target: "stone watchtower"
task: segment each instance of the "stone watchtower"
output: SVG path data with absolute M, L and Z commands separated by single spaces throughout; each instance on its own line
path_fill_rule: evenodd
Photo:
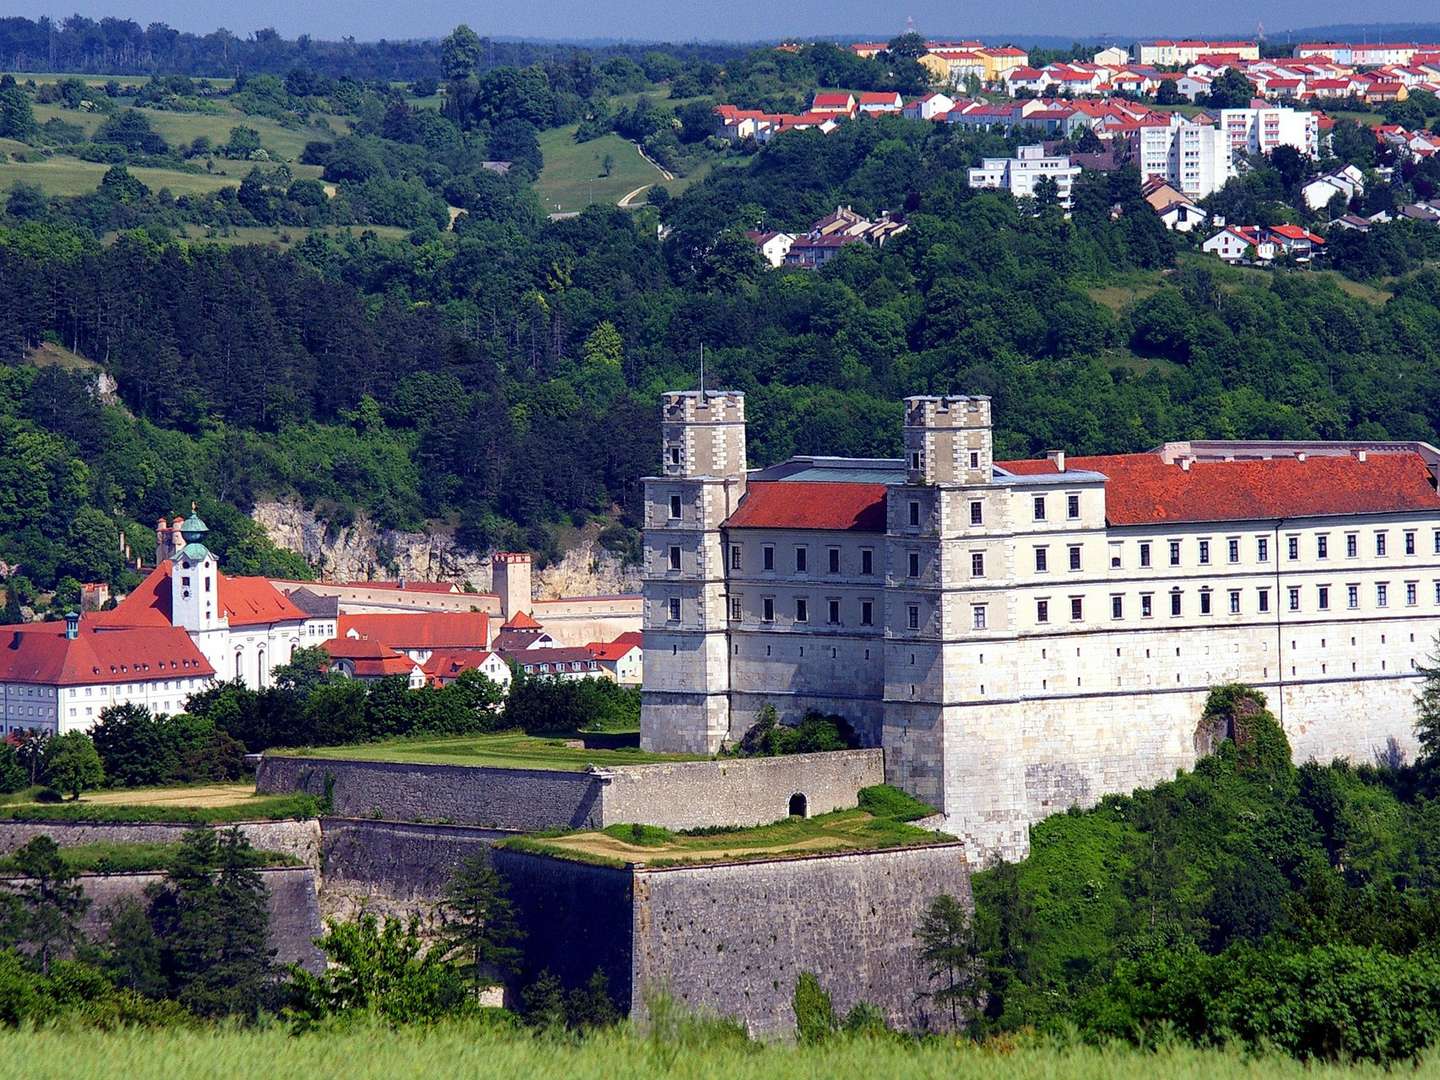
M 662 465 L 660 474 L 644 479 L 644 671 L 640 745 L 649 751 L 715 753 L 730 733 L 727 596 L 722 525 L 743 498 L 746 482 L 744 394 L 732 391 L 684 391 L 661 396 Z
M 907 397 L 903 437 L 907 480 L 890 488 L 887 497 L 887 580 L 884 726 L 887 780 L 944 809 L 954 828 L 979 850 L 1018 851 L 1025 841 L 1023 768 L 1019 753 L 1014 678 L 1000 656 L 1012 628 L 1008 584 L 1012 576 L 1008 490 L 994 478 L 990 400 L 986 396 Z

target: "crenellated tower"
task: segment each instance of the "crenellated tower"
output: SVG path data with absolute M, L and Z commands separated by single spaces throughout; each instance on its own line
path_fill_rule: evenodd
M 686 391 L 665 393 L 661 402 L 662 462 L 660 474 L 645 478 L 644 561 L 644 678 L 641 725 L 642 748 L 655 751 L 714 753 L 730 735 L 730 676 L 724 548 L 721 527 L 745 494 L 746 472 L 744 395 L 734 391 Z

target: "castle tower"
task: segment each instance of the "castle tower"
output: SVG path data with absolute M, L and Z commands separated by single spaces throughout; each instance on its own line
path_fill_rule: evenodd
M 227 623 L 219 608 L 218 585 L 218 562 L 202 541 L 209 529 L 195 512 L 182 522 L 181 529 L 184 545 L 174 553 L 171 574 L 171 623 L 192 632 L 200 632 L 222 627 Z
M 492 563 L 492 590 L 498 595 L 503 616 L 508 619 L 519 613 L 531 614 L 533 605 L 532 594 L 532 556 L 527 553 L 500 552 L 495 554 Z
M 954 829 L 978 851 L 1016 855 L 1026 842 L 1024 780 L 1013 672 L 1000 660 L 1013 623 L 1007 582 L 1012 578 L 1008 490 L 994 484 L 990 400 L 985 397 L 944 396 L 906 398 L 904 428 L 907 480 L 888 491 L 884 746 L 888 781 L 943 810 Z
M 644 686 L 642 698 L 641 745 L 648 750 L 713 754 L 730 735 L 729 648 L 724 550 L 721 526 L 743 498 L 746 481 L 744 394 L 732 391 L 688 391 L 662 395 L 662 474 L 645 478 L 644 561 Z

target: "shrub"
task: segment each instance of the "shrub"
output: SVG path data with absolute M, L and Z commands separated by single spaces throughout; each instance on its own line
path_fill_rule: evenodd
M 625 843 L 637 846 L 661 846 L 673 840 L 675 835 L 669 830 L 660 827 L 636 823 L 621 823 L 606 827 L 603 831 L 605 834 Z
M 905 792 L 885 784 L 862 788 L 858 793 L 858 807 L 878 818 L 886 818 L 902 821 L 913 821 L 934 815 L 936 810 Z
M 831 1037 L 839 1027 L 829 994 L 823 990 L 816 975 L 810 972 L 801 972 L 796 982 L 792 1000 L 796 1021 L 797 1039 L 802 1044 L 817 1044 Z

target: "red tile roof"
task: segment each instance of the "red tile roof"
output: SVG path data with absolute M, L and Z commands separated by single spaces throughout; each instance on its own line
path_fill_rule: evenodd
M 597 660 L 615 662 L 622 659 L 632 651 L 641 648 L 641 644 L 637 642 L 630 642 L 617 639 L 610 642 L 591 642 L 585 647 Z
M 439 582 L 404 580 L 358 580 L 339 583 L 348 587 L 397 590 L 437 593 L 456 593 L 461 591 L 458 585 L 452 582 Z
M 422 670 L 431 682 L 442 684 L 452 681 L 465 671 L 478 669 L 494 654 L 490 651 L 478 649 L 442 650 L 434 652 L 422 666 Z
M 747 493 L 737 509 L 724 524 L 730 528 L 789 528 L 884 533 L 886 529 L 886 486 L 882 484 L 790 481 L 758 481 L 750 484 Z
M 502 626 L 502 630 L 537 630 L 543 628 L 541 624 L 524 611 L 519 611 L 510 617 Z
M 1293 458 L 1225 462 L 1195 461 L 1187 471 L 1178 464 L 1167 464 L 1157 453 L 1068 458 L 1067 468 L 1105 474 L 1107 519 L 1114 526 L 1158 523 L 1251 520 L 1415 511 L 1440 511 L 1440 499 L 1428 468 L 1419 454 L 1407 453 L 1370 453 L 1364 462 L 1353 456 L 1312 456 L 1303 461 Z M 1009 472 L 1028 475 L 1053 473 L 1057 470 L 1050 460 L 1022 460 L 996 463 Z
M 404 612 L 376 614 L 340 614 L 337 628 L 339 637 L 355 636 L 382 643 L 396 649 L 483 648 L 488 645 L 488 615 L 483 612 Z
M 307 616 L 264 577 L 232 577 L 218 573 L 219 613 L 228 617 L 229 626 L 236 627 L 303 621 Z M 167 559 L 154 569 L 139 586 L 109 611 L 97 613 L 94 618 L 95 625 L 113 628 L 138 627 L 167 627 L 172 625 L 171 589 L 170 584 L 172 561 Z
M 98 630 L 92 618 L 82 620 L 76 639 L 66 639 L 64 621 L 0 627 L 0 681 L 61 686 L 122 683 L 212 676 L 214 671 L 185 630 L 167 626 L 114 631 Z
M 380 678 L 396 675 L 408 676 L 416 666 L 414 661 L 380 642 L 343 636 L 325 641 L 322 646 L 333 660 L 345 660 L 356 677 Z

